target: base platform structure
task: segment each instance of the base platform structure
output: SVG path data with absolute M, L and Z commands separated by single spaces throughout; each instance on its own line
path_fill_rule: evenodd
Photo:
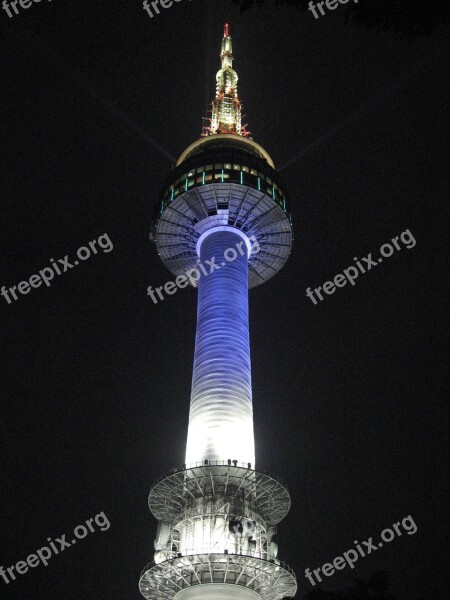
M 277 546 L 272 540 L 277 524 L 288 512 L 290 505 L 289 493 L 283 483 L 273 476 L 230 461 L 210 463 L 174 470 L 154 484 L 150 492 L 149 501 L 150 510 L 159 521 L 155 549 L 155 560 L 143 569 L 139 585 L 141 594 L 149 600 L 187 600 L 208 599 L 276 600 L 295 595 L 297 587 L 295 575 L 290 567 L 277 559 Z

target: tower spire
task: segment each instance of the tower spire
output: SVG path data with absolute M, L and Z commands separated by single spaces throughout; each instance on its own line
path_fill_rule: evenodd
M 236 72 L 232 67 L 233 62 L 232 39 L 230 35 L 229 23 L 225 23 L 220 55 L 222 66 L 216 76 L 216 96 L 212 103 L 212 114 L 209 125 L 204 127 L 203 136 L 218 134 L 236 134 L 246 137 L 250 134 L 246 130 L 246 125 L 242 125 L 242 118 L 241 114 L 242 106 L 238 97 L 237 87 L 238 77 Z

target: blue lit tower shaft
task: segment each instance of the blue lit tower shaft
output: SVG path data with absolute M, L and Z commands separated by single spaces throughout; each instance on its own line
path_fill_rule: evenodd
M 248 238 L 240 232 L 228 227 L 218 227 L 209 231 L 200 244 L 200 260 L 208 275 L 201 273 L 198 283 L 198 302 L 197 327 L 186 459 L 187 465 L 199 462 L 233 459 L 254 465 L 255 459 L 253 424 L 248 310 Z

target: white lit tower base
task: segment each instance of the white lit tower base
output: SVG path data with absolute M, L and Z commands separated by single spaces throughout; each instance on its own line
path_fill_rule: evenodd
M 249 138 L 241 122 L 241 106 L 237 96 L 237 75 L 232 68 L 231 38 L 226 25 L 222 46 L 222 68 L 217 75 L 217 96 L 213 102 L 211 124 L 204 137 L 187 148 L 178 161 L 159 200 L 151 236 L 164 263 L 177 278 L 196 268 L 199 276 L 192 281 L 198 289 L 197 327 L 186 458 L 182 468 L 173 470 L 154 484 L 150 491 L 149 506 L 158 523 L 154 561 L 143 570 L 139 584 L 142 595 L 149 600 L 277 600 L 293 596 L 297 589 L 295 573 L 277 558 L 278 548 L 273 539 L 277 525 L 290 509 L 290 498 L 286 487 L 275 477 L 255 468 L 249 332 L 248 327 L 248 289 L 265 282 L 278 272 L 287 260 L 292 246 L 292 230 L 287 199 L 283 184 L 267 152 Z

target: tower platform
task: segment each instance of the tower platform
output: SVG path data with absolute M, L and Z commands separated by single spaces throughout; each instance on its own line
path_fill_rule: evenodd
M 269 155 L 258 144 L 247 138 L 232 134 L 204 137 L 183 152 L 176 167 L 171 174 L 157 203 L 150 238 L 156 244 L 159 256 L 169 270 L 176 276 L 183 275 L 190 269 L 195 268 L 198 258 L 196 247 L 200 235 L 210 228 L 222 225 L 235 227 L 257 242 L 260 251 L 249 258 L 248 288 L 256 287 L 271 278 L 283 267 L 289 256 L 292 247 L 293 237 L 288 195 Z
M 257 600 L 275 600 L 285 597 L 293 596 L 296 591 L 296 578 L 292 569 L 280 561 L 268 561 L 240 554 L 222 553 L 207 553 L 205 554 L 191 554 L 171 559 L 159 564 L 152 563 L 146 566 L 141 575 L 139 586 L 141 594 L 148 600 L 181 600 L 188 597 L 183 591 L 199 586 L 206 588 L 202 594 L 198 592 L 195 597 L 208 599 L 217 598 L 224 600 L 228 598 L 249 598 L 253 597 Z M 236 586 L 237 590 L 233 594 L 224 592 L 222 584 Z M 216 595 L 211 594 L 209 584 L 220 585 Z M 254 591 L 253 596 L 239 594 L 239 588 Z
M 271 540 L 276 531 L 275 525 L 286 515 L 290 506 L 289 494 L 283 483 L 272 475 L 233 463 L 238 461 L 227 461 L 223 463 L 197 465 L 174 470 L 154 484 L 150 492 L 149 501 L 150 510 L 163 526 L 158 539 L 158 550 L 154 561 L 146 566 L 141 575 L 140 591 L 147 600 L 168 599 L 182 600 L 185 596 L 181 592 L 193 587 L 221 584 L 239 587 L 234 592 L 223 592 L 216 598 L 251 598 L 241 590 L 253 591 L 255 600 L 275 600 L 295 594 L 296 578 L 291 568 L 276 558 L 276 545 Z M 213 598 L 205 591 L 205 595 L 193 593 L 192 598 Z M 186 591 L 186 600 L 190 598 Z
M 161 521 L 175 521 L 188 516 L 191 506 L 197 498 L 219 498 L 223 497 L 232 498 L 246 506 L 246 510 L 250 512 L 268 525 L 274 526 L 281 521 L 289 511 L 291 502 L 288 490 L 279 478 L 262 471 L 257 471 L 243 465 L 240 466 L 224 462 L 206 465 L 200 464 L 186 468 L 174 469 L 155 483 L 150 490 L 149 499 L 149 508 L 155 518 Z

